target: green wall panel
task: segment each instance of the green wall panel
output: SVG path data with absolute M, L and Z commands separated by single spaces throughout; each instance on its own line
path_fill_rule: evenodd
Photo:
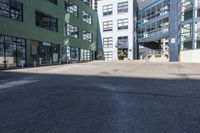
M 45 42 L 56 43 L 61 45 L 65 45 L 78 48 L 94 50 L 95 52 L 97 45 L 97 15 L 95 11 L 91 9 L 81 1 L 79 0 L 70 0 L 79 7 L 79 15 L 78 17 L 68 14 L 64 9 L 64 0 L 58 0 L 58 5 L 55 5 L 46 0 L 16 0 L 18 1 L 22 3 L 23 3 L 23 14 L 24 21 L 22 22 L 17 21 L 12 19 L 0 16 L 0 34 L 8 35 L 18 37 L 40 41 Z M 35 10 L 37 10 L 45 13 L 54 17 L 58 18 L 58 32 L 54 32 L 35 26 Z M 64 28 L 65 22 L 67 22 L 78 27 L 79 27 L 79 38 L 77 39 L 71 37 L 65 36 L 64 35 Z M 82 40 L 82 34 L 83 30 L 85 30 L 92 33 L 93 35 L 93 42 L 91 43 Z M 85 11 L 91 15 L 93 19 L 93 23 L 91 25 L 86 23 L 82 20 L 82 11 Z

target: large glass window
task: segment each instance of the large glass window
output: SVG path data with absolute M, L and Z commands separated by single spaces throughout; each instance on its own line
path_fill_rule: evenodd
M 128 1 L 124 2 L 118 3 L 118 13 L 123 13 L 128 12 Z
M 20 66 L 22 65 L 22 61 L 25 61 L 25 40 L 20 38 L 12 37 L 8 36 L 0 35 L 0 64 L 1 68 L 3 66 Z
M 4 59 L 4 36 L 0 35 L 0 66 L 1 68 L 4 64 L 4 61 L 3 63 Z
M 58 19 L 49 15 L 43 13 L 39 11 L 36 11 L 35 15 L 36 13 L 36 26 L 42 27 L 42 28 L 56 32 L 58 32 Z
M 84 10 L 82 13 L 83 17 L 83 21 L 89 24 L 92 24 L 92 16 L 86 12 Z
M 72 37 L 77 38 L 79 37 L 79 28 L 68 23 L 66 23 L 65 26 L 65 34 Z
M 118 39 L 117 44 L 117 48 L 121 48 L 119 49 L 123 48 L 122 49 L 128 48 L 128 36 L 119 36 Z
M 103 38 L 103 44 L 104 48 L 112 48 L 113 46 L 113 38 L 111 37 L 105 37 L 107 38 Z
M 8 17 L 15 20 L 22 21 L 23 21 L 23 4 L 17 1 L 13 0 L 0 0 L 0 16 L 3 16 Z
M 70 59 L 73 61 L 78 61 L 80 59 L 79 54 L 80 54 L 79 49 L 80 48 L 70 48 L 70 57 L 71 55 Z
M 81 60 L 86 61 L 90 61 L 91 59 L 91 51 L 90 50 L 82 49 L 81 50 Z
M 188 24 L 182 25 L 181 30 L 181 34 L 182 38 L 181 41 L 192 41 L 192 24 L 190 23 Z
M 67 12 L 76 16 L 78 16 L 78 5 L 77 7 L 74 3 L 69 0 L 65 0 L 65 9 Z
M 104 54 L 104 59 L 108 61 L 113 59 L 113 52 L 111 51 L 105 51 Z
M 189 10 L 184 12 L 184 20 L 187 20 L 193 18 L 193 9 Z
M 118 30 L 121 30 L 128 29 L 128 19 L 122 19 L 118 20 Z
M 181 38 L 182 50 L 191 49 L 192 49 L 193 45 L 192 47 L 193 38 L 192 36 L 193 36 L 192 30 L 193 24 L 191 23 L 187 23 L 189 24 L 182 25 L 181 28 Z
M 85 31 L 83 31 L 83 40 L 90 42 L 92 42 L 92 33 Z
M 112 5 L 107 5 L 103 6 L 103 16 L 112 15 L 113 11 L 113 5 L 111 4 Z
M 62 63 L 67 63 L 70 59 L 70 47 L 68 47 L 64 46 L 63 48 L 62 46 L 62 50 L 61 59 Z
M 103 31 L 112 31 L 113 29 L 113 21 L 107 21 L 103 22 Z

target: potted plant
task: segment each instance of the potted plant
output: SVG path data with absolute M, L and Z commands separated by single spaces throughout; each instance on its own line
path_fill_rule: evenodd
M 118 54 L 118 59 L 120 60 L 124 60 L 124 53 L 121 51 L 119 51 Z

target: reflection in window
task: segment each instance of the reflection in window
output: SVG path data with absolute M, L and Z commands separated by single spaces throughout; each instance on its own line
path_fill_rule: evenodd
M 76 16 L 78 16 L 78 6 L 77 6 L 74 4 L 72 4 L 74 3 L 68 0 L 65 0 L 65 9 L 67 12 Z
M 118 3 L 118 13 L 123 13 L 128 12 L 128 1 L 126 2 Z
M 107 62 L 108 61 L 113 59 L 113 52 L 111 51 L 105 51 L 104 54 L 104 58 Z
M 128 29 L 128 19 L 122 19 L 118 20 L 118 30 L 121 30 Z
M 70 57 L 72 61 L 78 61 L 79 59 L 79 49 L 77 48 L 70 48 L 70 56 L 72 57 Z
M 92 33 L 85 31 L 83 31 L 83 40 L 85 40 L 89 42 L 92 42 Z
M 105 16 L 112 15 L 113 11 L 113 5 L 106 5 L 104 6 L 103 7 L 103 16 Z
M 66 23 L 65 26 L 65 34 L 68 36 L 75 37 L 73 38 L 78 38 L 79 36 L 79 31 L 78 27 L 72 25 L 68 23 Z
M 35 12 L 36 16 L 36 26 L 42 27 L 42 28 L 56 32 L 58 32 L 58 19 L 49 15 L 43 13 L 38 11 Z
M 113 21 L 107 21 L 103 22 L 103 31 L 112 31 L 113 29 Z
M 92 16 L 87 13 L 88 12 L 83 11 L 82 13 L 83 17 L 83 21 L 89 24 L 92 24 Z
M 23 21 L 23 4 L 17 1 L 13 0 L 0 0 L 0 16 L 3 16 L 8 17 L 15 20 L 22 21 Z
M 21 66 L 22 61 L 25 61 L 25 41 L 24 39 L 8 36 L 0 35 L 0 65 L 2 66 L 4 61 L 5 61 L 11 66 Z
M 104 48 L 112 48 L 113 46 L 113 38 L 111 37 L 105 37 L 107 38 L 103 38 L 103 44 Z

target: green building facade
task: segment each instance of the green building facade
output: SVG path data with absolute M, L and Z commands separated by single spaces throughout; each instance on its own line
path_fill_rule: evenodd
M 94 60 L 97 44 L 97 15 L 95 11 L 90 8 L 80 0 L 0 0 L 0 67 L 14 67 L 24 65 L 31 66 L 53 64 L 66 63 L 70 61 L 87 61 Z

